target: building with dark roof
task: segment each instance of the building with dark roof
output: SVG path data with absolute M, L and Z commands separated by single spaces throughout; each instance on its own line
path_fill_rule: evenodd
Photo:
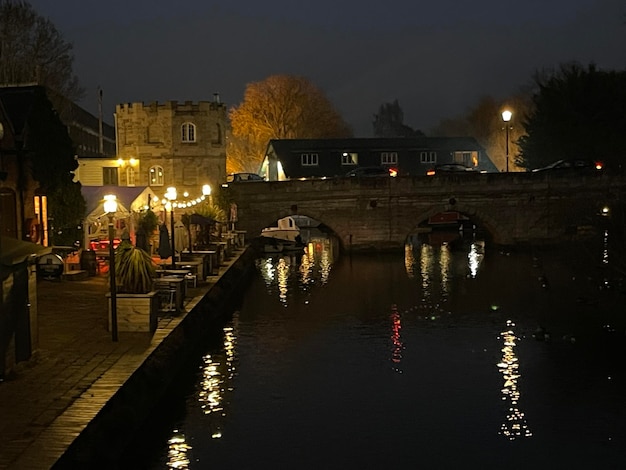
M 343 176 L 355 168 L 364 167 L 387 167 L 395 169 L 398 175 L 412 176 L 425 174 L 436 165 L 448 163 L 460 163 L 477 171 L 494 172 L 498 171 L 482 146 L 473 137 L 431 137 L 422 136 L 411 138 L 358 138 L 336 139 L 275 139 L 270 141 L 260 171 L 268 181 L 303 178 L 317 178 Z

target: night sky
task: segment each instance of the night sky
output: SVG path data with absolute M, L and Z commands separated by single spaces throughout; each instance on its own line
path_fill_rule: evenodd
M 232 0 L 228 2 L 153 0 L 30 0 L 36 12 L 50 19 L 68 42 L 74 43 L 75 73 L 88 94 L 80 105 L 97 115 L 97 88 L 103 88 L 105 121 L 112 123 L 116 103 L 211 100 L 216 92 L 229 107 L 241 103 L 246 84 L 277 74 L 302 75 L 321 88 L 360 138 L 372 135 L 372 118 L 381 104 L 399 99 L 407 125 L 426 132 L 441 119 L 460 115 L 485 95 L 503 98 L 529 83 L 534 71 L 574 60 L 586 65 L 593 62 L 603 69 L 623 70 L 626 62 L 626 3 L 622 0 L 486 0 L 475 2 L 464 0 L 440 0 L 429 2 L 414 0 L 350 0 L 286 1 Z

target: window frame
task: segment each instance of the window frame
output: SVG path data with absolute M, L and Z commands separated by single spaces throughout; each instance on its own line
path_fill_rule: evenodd
M 103 185 L 119 186 L 119 174 L 118 167 L 114 166 L 112 167 L 102 166 L 102 177 Z
M 301 155 L 300 153 L 301 161 L 301 166 L 319 166 L 319 157 L 318 153 L 302 153 Z
M 432 164 L 437 162 L 437 152 L 433 151 L 421 151 L 420 154 L 420 163 Z
M 164 186 L 164 174 L 163 167 L 159 165 L 153 165 L 149 170 L 149 178 L 148 178 L 150 186 Z M 152 178 L 153 172 L 157 175 L 155 179 Z M 158 174 L 160 169 L 160 175 Z
M 356 152 L 342 152 L 341 157 L 341 165 L 344 166 L 354 166 L 358 165 L 358 153 Z
M 196 125 L 191 122 L 184 122 L 181 126 L 181 143 L 194 143 L 197 141 L 196 138 L 197 133 L 196 132 Z
M 381 165 L 396 165 L 398 162 L 398 153 L 394 151 L 384 151 L 386 152 L 381 152 L 380 156 L 381 158 Z

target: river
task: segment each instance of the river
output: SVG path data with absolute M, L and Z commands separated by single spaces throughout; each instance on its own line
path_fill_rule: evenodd
M 338 256 L 332 244 L 319 240 L 310 244 L 307 253 L 267 254 L 258 258 L 256 274 L 235 310 L 208 337 L 196 362 L 181 372 L 173 388 L 131 448 L 125 463 L 132 468 L 249 469 L 510 468 L 605 469 L 626 467 L 625 288 L 612 266 L 609 232 L 600 232 L 594 240 L 573 242 L 558 248 L 504 251 L 473 235 L 454 241 L 431 235 L 406 246 L 405 252 Z

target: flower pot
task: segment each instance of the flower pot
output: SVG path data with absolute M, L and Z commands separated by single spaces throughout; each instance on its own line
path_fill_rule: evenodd
M 144 294 L 139 294 L 117 293 L 116 297 L 117 327 L 118 331 L 137 332 L 153 332 L 157 329 L 158 301 L 157 291 L 152 291 Z M 105 294 L 109 300 L 109 322 L 108 320 L 109 332 L 112 328 L 110 293 Z

